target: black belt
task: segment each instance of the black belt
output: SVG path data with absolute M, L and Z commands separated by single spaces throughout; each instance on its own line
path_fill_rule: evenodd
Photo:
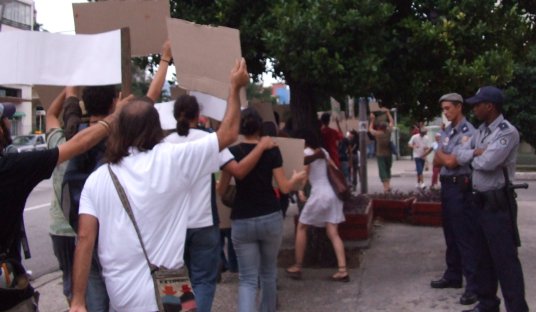
M 443 184 L 463 184 L 470 183 L 471 179 L 469 175 L 457 175 L 447 176 L 441 175 L 440 178 L 440 182 Z

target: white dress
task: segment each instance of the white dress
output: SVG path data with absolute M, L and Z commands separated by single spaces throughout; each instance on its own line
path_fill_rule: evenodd
M 306 202 L 299 219 L 300 223 L 324 228 L 326 223 L 339 224 L 345 220 L 343 212 L 343 202 L 338 199 L 328 179 L 327 174 L 326 159 L 317 159 L 309 165 L 309 182 L 311 185 L 311 192 L 309 197 Z M 314 154 L 314 151 L 309 147 L 304 150 L 305 157 Z M 328 159 L 328 151 L 322 149 Z

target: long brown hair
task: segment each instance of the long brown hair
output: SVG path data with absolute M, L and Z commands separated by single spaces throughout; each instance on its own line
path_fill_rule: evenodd
M 111 134 L 108 140 L 105 156 L 107 161 L 115 164 L 120 162 L 122 158 L 128 156 L 130 147 L 134 147 L 141 151 L 145 151 L 150 150 L 163 139 L 164 135 L 161 126 L 158 113 L 153 105 L 143 100 L 138 99 L 125 106 L 120 113 L 117 121 L 111 126 Z

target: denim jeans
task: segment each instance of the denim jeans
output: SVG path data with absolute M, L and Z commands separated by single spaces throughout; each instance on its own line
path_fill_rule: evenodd
M 283 220 L 281 212 L 278 211 L 270 214 L 252 218 L 232 220 L 232 238 L 238 260 L 239 268 L 239 287 L 238 312 L 249 312 L 257 310 L 255 305 L 257 287 L 260 279 L 261 300 L 259 311 L 264 312 L 269 312 L 276 311 L 276 299 L 277 257 L 282 240 Z
M 218 226 L 214 225 L 212 226 L 187 230 L 186 239 L 185 252 L 184 257 L 185 263 L 188 268 L 191 281 L 194 292 L 198 312 L 210 312 L 211 310 L 216 288 L 216 282 L 220 267 L 220 234 Z
M 223 269 L 234 273 L 238 272 L 238 264 L 236 255 L 232 241 L 231 236 L 231 228 L 224 229 L 220 229 L 221 259 L 223 265 Z M 225 240 L 227 240 L 227 253 L 225 253 Z
M 414 159 L 416 166 L 417 175 L 420 176 L 424 175 L 423 174 L 424 167 L 425 163 L 425 159 L 423 158 L 416 158 L 418 157 L 414 158 Z
M 106 286 L 102 274 L 102 268 L 99 261 L 98 256 L 97 246 L 96 244 L 93 253 L 92 261 L 88 279 L 86 294 L 86 307 L 88 312 L 109 312 L 109 298 L 107 292 Z
M 74 260 L 75 241 L 75 237 L 70 236 L 66 236 L 54 235 L 51 234 L 51 238 L 53 246 L 53 250 L 56 257 L 58 261 L 59 267 L 62 272 L 63 289 L 63 293 L 69 302 L 72 298 L 72 276 Z

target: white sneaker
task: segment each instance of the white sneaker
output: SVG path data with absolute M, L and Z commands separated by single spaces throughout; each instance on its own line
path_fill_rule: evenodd
M 421 186 L 420 185 L 422 184 L 418 183 L 415 185 L 415 188 L 420 188 Z
M 422 182 L 422 183 L 419 184 L 419 188 L 423 189 L 423 191 L 426 187 L 426 184 Z

